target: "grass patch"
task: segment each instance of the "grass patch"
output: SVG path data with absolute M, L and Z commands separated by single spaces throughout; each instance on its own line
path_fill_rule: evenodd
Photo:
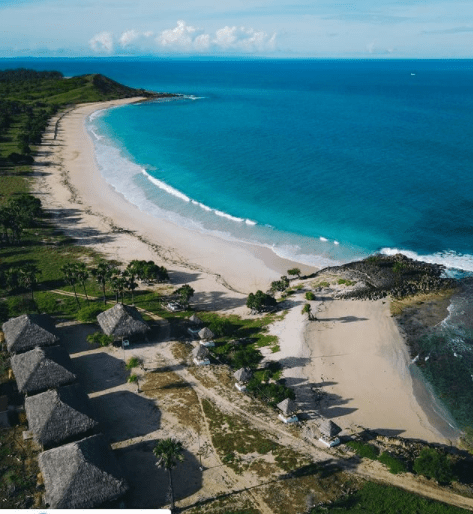
M 221 412 L 214 404 L 207 400 L 203 400 L 202 403 L 205 415 L 208 421 L 213 444 L 221 460 L 236 472 L 241 473 L 249 468 L 252 462 L 242 458 L 249 454 L 272 455 L 279 469 L 287 471 L 303 465 L 307 462 L 301 455 L 297 454 L 290 449 L 283 447 L 264 435 L 260 430 L 253 428 L 240 418 Z
M 459 514 L 466 513 L 466 510 L 448 505 L 416 495 L 392 486 L 387 486 L 371 482 L 368 482 L 356 492 L 329 505 L 321 506 L 311 510 L 311 514 L 341 513 L 345 512 L 355 514 L 363 514 L 367 513 L 372 514 L 422 514 L 426 513 L 431 514 Z
M 373 460 L 377 460 L 379 451 L 376 447 L 368 443 L 364 443 L 360 441 L 347 441 L 346 445 L 355 451 L 359 457 L 366 458 Z
M 37 475 L 39 472 L 37 461 L 37 457 L 40 451 L 34 449 L 31 441 L 24 441 L 22 435 L 27 426 L 17 426 L 7 429 L 0 430 L 0 497 L 3 499 L 1 504 L 3 509 L 22 509 L 39 508 L 41 505 L 41 496 L 36 489 Z
M 395 474 L 402 473 L 407 471 L 407 467 L 405 463 L 400 459 L 393 456 L 386 452 L 384 452 L 378 457 L 378 461 L 387 466 L 391 474 Z
M 135 357 L 131 357 L 127 362 L 126 365 L 126 369 L 130 370 L 141 365 L 141 361 L 139 358 Z
M 147 397 L 158 399 L 160 403 L 160 408 L 169 412 L 175 416 L 178 423 L 193 429 L 197 432 L 201 430 L 202 423 L 204 422 L 198 397 L 191 385 L 183 380 L 175 373 L 166 366 L 145 375 L 144 381 L 141 381 L 141 390 Z
M 337 281 L 339 285 L 342 285 L 351 286 L 356 284 L 356 281 L 351 281 L 347 279 L 346 279 L 341 278 Z

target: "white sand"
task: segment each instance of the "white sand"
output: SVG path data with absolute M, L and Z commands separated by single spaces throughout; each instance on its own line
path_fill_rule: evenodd
M 384 435 L 421 439 L 426 441 L 448 443 L 459 435 L 432 407 L 436 401 L 421 382 L 413 381 L 410 370 L 411 363 L 405 342 L 390 314 L 389 301 L 334 300 L 331 294 L 324 296 L 323 301 L 311 302 L 312 312 L 317 317 L 317 321 L 308 321 L 306 316 L 301 313 L 305 300 L 303 291 L 289 300 L 289 311 L 285 318 L 271 326 L 271 333 L 279 337 L 280 352 L 266 355 L 267 359 L 280 361 L 285 365 L 284 376 L 289 386 L 294 388 L 297 401 L 305 418 L 316 419 L 322 416 L 330 419 L 349 432 L 359 432 L 361 427 L 372 429 Z
M 106 255 L 124 262 L 134 259 L 152 259 L 170 269 L 173 286 L 189 282 L 196 291 L 193 303 L 196 308 L 248 314 L 245 304 L 247 292 L 267 289 L 268 284 L 296 265 L 306 273 L 314 270 L 277 257 L 268 249 L 230 243 L 208 235 L 190 231 L 165 220 L 157 220 L 129 203 L 102 179 L 94 159 L 93 145 L 84 127 L 85 118 L 94 111 L 109 106 L 131 102 L 125 100 L 100 104 L 82 105 L 62 118 L 57 140 L 53 141 L 54 128 L 47 134 L 38 161 L 37 192 L 43 203 L 56 217 L 56 222 L 65 232 Z M 296 389 L 298 399 L 312 418 L 322 414 L 333 419 L 344 428 L 360 425 L 407 437 L 416 437 L 431 441 L 446 441 L 433 427 L 413 394 L 413 383 L 408 369 L 409 359 L 403 339 L 389 314 L 388 303 L 379 302 L 326 300 L 322 303 L 312 302 L 314 314 L 320 308 L 319 321 L 307 322 L 300 312 L 305 301 L 301 292 L 290 300 L 291 308 L 285 319 L 272 327 L 272 333 L 279 335 L 281 351 L 269 357 L 283 361 L 287 382 Z M 321 403 L 314 402 L 313 385 L 327 394 Z M 112 231 L 113 226 L 128 230 L 133 233 Z

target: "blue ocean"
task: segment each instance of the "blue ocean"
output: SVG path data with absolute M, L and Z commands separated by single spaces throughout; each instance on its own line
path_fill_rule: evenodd
M 0 60 L 0 67 L 27 67 L 37 69 L 58 69 L 66 76 L 98 72 L 129 86 L 184 95 L 175 99 L 127 106 L 94 113 L 86 123 L 96 148 L 97 162 L 106 180 L 129 200 L 143 210 L 192 229 L 271 248 L 277 254 L 301 263 L 323 266 L 347 262 L 377 252 L 388 254 L 401 252 L 412 258 L 446 265 L 446 273 L 458 277 L 473 271 L 473 60 L 232 60 L 134 59 Z M 461 426 L 473 425 L 473 366 L 472 285 L 452 301 L 448 318 L 424 341 L 425 362 L 422 370 Z
M 473 170 L 473 61 L 419 60 L 175 60 L 71 60 L 10 61 L 17 65 L 61 70 L 66 76 L 97 71 L 130 86 L 186 95 L 181 99 L 115 108 L 92 116 L 88 125 L 96 145 L 98 163 L 104 176 L 114 187 L 142 209 L 191 228 L 272 248 L 277 254 L 305 264 L 330 265 L 361 258 L 375 252 L 392 253 L 401 251 L 408 256 L 445 265 L 452 270 L 473 271 Z

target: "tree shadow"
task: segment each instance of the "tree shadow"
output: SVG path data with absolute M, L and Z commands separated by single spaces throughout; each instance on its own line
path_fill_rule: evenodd
M 170 270 L 169 272 L 170 282 L 174 285 L 180 285 L 187 284 L 193 282 L 197 280 L 201 274 L 200 272 L 191 273 L 183 271 Z
M 322 321 L 326 322 L 333 321 L 337 321 L 343 323 L 349 323 L 359 321 L 364 321 L 369 320 L 369 318 L 365 318 L 353 316 L 343 316 L 345 317 L 335 318 L 317 318 L 317 321 Z
M 72 359 L 74 370 L 78 377 L 79 381 L 84 387 L 87 393 L 97 392 L 119 386 L 126 382 L 127 374 L 122 360 L 115 358 L 104 352 L 98 352 L 80 356 Z
M 100 424 L 100 429 L 106 433 L 111 441 L 115 442 L 146 435 L 159 429 L 160 427 L 161 413 L 154 401 L 151 400 L 129 391 L 117 391 L 90 398 L 90 403 L 94 413 L 94 417 Z
M 125 498 L 126 503 L 128 508 L 156 509 L 168 505 L 169 476 L 167 471 L 156 466 L 157 460 L 153 453 L 153 449 L 159 440 L 155 439 L 131 445 L 113 451 L 119 462 L 131 487 Z M 184 451 L 184 461 L 178 464 L 172 473 L 175 500 L 182 499 L 192 495 L 201 489 L 203 484 L 202 473 L 199 469 L 199 461 L 191 452 Z
M 196 292 L 192 299 L 193 304 L 197 310 L 205 310 L 209 308 L 220 310 L 227 310 L 237 308 L 246 305 L 246 298 L 237 298 L 229 296 L 222 292 L 218 291 L 206 292 Z

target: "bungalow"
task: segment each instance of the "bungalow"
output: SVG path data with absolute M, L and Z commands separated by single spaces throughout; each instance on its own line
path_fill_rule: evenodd
M 54 345 L 58 343 L 59 339 L 55 332 L 55 326 L 51 317 L 44 314 L 24 314 L 18 317 L 13 318 L 2 324 L 2 328 L 6 342 L 8 351 L 12 353 L 21 353 L 32 349 L 36 347 L 42 347 Z

